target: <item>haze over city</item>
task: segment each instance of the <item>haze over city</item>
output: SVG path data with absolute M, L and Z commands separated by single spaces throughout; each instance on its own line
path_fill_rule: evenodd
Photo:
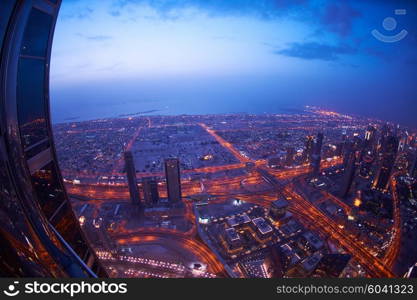
M 156 114 L 259 113 L 279 113 L 286 109 L 300 108 L 306 105 L 322 106 L 343 112 L 381 118 L 416 127 L 415 117 L 417 88 L 413 83 L 416 73 L 416 3 L 412 1 L 271 1 L 218 0 L 204 1 L 191 0 L 155 1 L 140 0 L 114 1 L 109 0 L 91 1 L 68 0 L 63 2 L 57 24 L 53 48 L 51 71 L 52 109 L 54 122 L 62 122 L 68 119 L 91 119 L 152 110 Z M 389 36 L 405 29 L 409 33 L 402 41 L 395 43 L 383 43 L 370 35 L 373 28 Z M 395 17 L 398 26 L 391 32 L 384 29 L 381 22 L 387 17 Z M 406 9 L 406 15 L 394 15 L 395 9 Z

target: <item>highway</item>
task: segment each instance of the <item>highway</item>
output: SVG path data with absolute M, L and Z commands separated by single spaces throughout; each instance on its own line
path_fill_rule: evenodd
M 402 223 L 401 219 L 400 202 L 398 195 L 397 188 L 397 183 L 396 176 L 399 174 L 395 173 L 391 176 L 390 184 L 393 200 L 393 215 L 394 223 L 392 231 L 392 236 L 390 244 L 388 249 L 383 259 L 384 263 L 388 267 L 392 270 L 400 251 L 401 243 Z
M 349 235 L 344 228 L 340 228 L 335 222 L 322 212 L 309 201 L 305 199 L 296 192 L 295 186 L 291 183 L 283 185 L 281 181 L 289 182 L 287 177 L 283 176 L 277 176 L 281 182 L 264 168 L 257 167 L 257 170 L 265 181 L 271 184 L 276 190 L 287 198 L 291 200 L 291 205 L 295 210 L 303 222 L 309 221 L 310 225 L 314 227 L 321 232 L 329 236 L 336 241 L 362 265 L 366 268 L 372 277 L 385 278 L 395 277 L 395 275 L 387 265 L 382 261 L 368 252 Z M 204 128 L 221 143 L 224 147 L 228 149 L 238 158 L 242 155 L 229 143 L 225 141 L 212 130 L 203 124 L 199 124 Z
M 201 180 L 182 180 L 182 187 L 184 198 L 204 192 L 215 197 L 212 203 L 220 203 L 233 196 L 245 201 L 269 208 L 271 202 L 277 199 L 277 195 L 281 195 L 290 200 L 290 210 L 301 223 L 331 238 L 331 240 L 338 244 L 369 272 L 369 276 L 379 278 L 396 277 L 392 270 L 400 249 L 401 239 L 401 222 L 398 196 L 396 190 L 395 175 L 391 180 L 391 186 L 393 197 L 394 217 L 393 236 L 388 250 L 384 258 L 380 259 L 373 255 L 357 240 L 352 237 L 348 231 L 325 214 L 307 199 L 301 195 L 294 183 L 294 179 L 310 173 L 310 165 L 304 165 L 299 167 L 279 170 L 272 170 L 266 167 L 265 161 L 254 161 L 245 156 L 205 124 L 198 124 L 217 140 L 221 145 L 232 153 L 241 162 L 237 164 L 204 168 L 204 172 L 215 172 L 245 167 L 248 162 L 252 162 L 255 166 L 251 172 L 230 178 L 226 177 Z M 186 217 L 192 224 L 190 231 L 182 232 L 176 230 L 157 228 L 143 228 L 128 231 L 123 229 L 112 236 L 121 244 L 138 243 L 142 242 L 175 240 L 180 242 L 183 248 L 191 252 L 209 265 L 214 274 L 224 273 L 224 268 L 207 246 L 196 239 L 197 227 L 192 209 L 192 202 L 184 199 L 186 206 Z M 83 195 L 95 199 L 87 202 L 98 207 L 104 203 L 115 200 L 129 201 L 129 194 L 126 186 L 84 185 L 74 185 L 68 184 L 67 189 L 70 194 Z M 322 192 L 323 197 L 332 201 L 344 209 L 350 215 L 352 208 L 341 200 L 326 192 Z M 338 165 L 343 161 L 340 157 L 336 157 L 331 160 L 324 160 L 321 164 L 322 168 L 327 168 Z M 162 197 L 166 197 L 165 184 L 161 183 L 158 188 Z M 248 187 L 255 187 L 254 191 L 248 191 Z M 199 169 L 182 172 L 194 172 Z M 265 190 L 265 185 L 272 187 Z M 256 186 L 263 189 L 256 190 Z
M 171 244 L 176 248 L 180 243 L 182 248 L 190 252 L 202 262 L 208 265 L 209 271 L 215 274 L 225 275 L 224 267 L 223 266 L 205 244 L 197 240 L 177 231 L 171 231 L 156 229 L 148 229 L 140 232 L 140 234 L 136 233 L 123 234 L 111 235 L 116 240 L 118 244 L 123 245 L 136 244 L 141 242 L 165 244 Z
M 260 170 L 265 180 L 275 186 L 277 191 L 291 199 L 291 205 L 299 216 L 303 217 L 299 219 L 304 222 L 308 221 L 309 225 L 326 234 L 336 241 L 364 267 L 368 270 L 372 277 L 383 278 L 390 278 L 395 276 L 387 266 L 380 260 L 369 253 L 348 234 L 344 228 L 340 228 L 333 220 L 323 213 L 309 201 L 305 199 L 296 192 L 296 188 L 292 183 L 285 186 L 279 183 L 277 179 L 264 170 Z

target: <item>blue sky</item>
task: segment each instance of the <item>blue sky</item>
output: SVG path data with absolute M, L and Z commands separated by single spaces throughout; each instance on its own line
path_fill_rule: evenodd
M 86 110 L 104 117 L 114 112 L 126 113 L 156 109 L 165 114 L 244 112 L 254 113 L 279 112 L 280 108 L 297 107 L 303 105 L 318 105 L 345 112 L 362 114 L 392 120 L 417 127 L 415 115 L 417 108 L 417 89 L 414 85 L 417 62 L 417 8 L 416 1 L 398 0 L 387 1 L 369 0 L 355 1 L 301 0 L 68 0 L 63 0 L 55 35 L 51 68 L 52 108 L 57 120 L 76 115 L 81 104 Z M 395 43 L 383 43 L 371 35 L 372 29 L 377 29 L 384 35 L 395 35 L 403 29 L 409 32 L 404 39 Z M 386 17 L 393 17 L 397 22 L 395 30 L 386 30 L 381 23 Z M 406 15 L 395 15 L 395 9 L 406 9 Z

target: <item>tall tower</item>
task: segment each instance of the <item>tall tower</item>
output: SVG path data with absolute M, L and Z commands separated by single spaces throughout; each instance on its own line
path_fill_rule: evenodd
M 413 160 L 412 158 L 411 163 L 409 169 L 409 176 L 414 177 L 412 178 L 417 178 L 417 152 L 415 152 L 414 155 Z
M 323 133 L 318 133 L 318 134 L 314 143 L 313 154 L 312 153 L 311 164 L 312 174 L 313 176 L 317 176 L 320 172 L 321 154 L 322 147 L 323 141 L 323 137 L 324 139 Z
M 356 165 L 357 153 L 353 150 L 349 155 L 348 163 L 346 167 L 344 172 L 344 176 L 340 192 L 340 196 L 345 198 L 348 194 L 351 188 L 355 175 L 356 169 Z
M 167 192 L 169 201 L 173 203 L 177 203 L 181 201 L 182 197 L 181 190 L 180 171 L 179 160 L 175 158 L 170 158 L 165 160 L 165 171 L 167 186 Z
M 376 128 L 372 126 L 370 124 L 365 132 L 364 143 L 363 142 L 364 147 L 363 151 L 369 150 L 373 150 L 375 143 Z
M 313 153 L 312 153 L 314 146 L 314 137 L 312 136 L 307 136 L 305 142 L 305 148 L 303 154 L 303 162 L 306 163 L 310 163 L 311 161 L 311 157 Z
M 132 204 L 136 205 L 140 204 L 140 195 L 136 179 L 136 171 L 133 156 L 131 151 L 125 151 L 124 154 L 125 162 L 125 166 L 127 175 L 129 190 L 131 200 Z
M 397 137 L 393 136 L 389 136 L 384 140 L 384 144 L 382 146 L 382 150 L 380 162 L 380 165 L 373 183 L 373 187 L 380 190 L 385 191 L 388 189 L 389 181 L 391 174 L 392 170 L 394 166 L 397 154 L 399 141 Z
M 294 161 L 295 149 L 292 147 L 288 147 L 287 150 L 286 159 L 285 164 L 288 166 L 292 165 Z
M 142 184 L 143 188 L 143 192 L 145 204 L 148 206 L 152 206 L 158 203 L 159 201 L 158 183 L 154 177 L 145 177 L 147 178 L 143 178 Z

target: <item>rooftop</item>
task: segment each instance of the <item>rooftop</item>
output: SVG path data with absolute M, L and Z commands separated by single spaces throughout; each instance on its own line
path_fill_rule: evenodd
M 258 231 L 262 234 L 265 235 L 272 232 L 273 230 L 271 226 L 266 222 L 264 218 L 260 217 L 259 217 L 252 220 L 253 224 L 257 227 Z

